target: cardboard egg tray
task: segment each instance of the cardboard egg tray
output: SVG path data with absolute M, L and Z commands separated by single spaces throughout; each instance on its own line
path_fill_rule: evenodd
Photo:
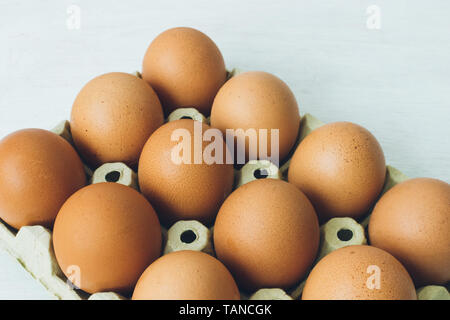
M 100 292 L 91 295 L 73 286 L 60 269 L 56 260 L 52 244 L 52 235 L 51 231 L 41 226 L 25 226 L 16 231 L 0 219 L 0 249 L 4 249 L 8 253 L 45 288 L 55 299 L 90 300 L 121 300 L 126 298 L 114 292 Z M 314 264 L 326 255 L 336 249 L 350 245 L 367 244 L 366 229 L 371 214 L 369 214 L 359 222 L 351 218 L 333 218 L 320 227 L 321 240 L 317 258 Z M 213 227 L 209 229 L 199 222 L 193 220 L 189 221 L 178 221 L 168 230 L 162 229 L 164 242 L 162 250 L 163 254 L 181 250 L 195 250 L 214 255 L 212 240 Z M 93 172 L 85 165 L 85 170 L 90 183 L 111 182 L 121 183 L 138 190 L 137 174 L 123 163 L 106 163 Z M 289 160 L 279 168 L 268 161 L 250 161 L 239 170 L 235 170 L 235 188 L 256 179 L 255 172 L 264 173 L 264 178 L 285 179 L 289 165 Z M 262 300 L 291 300 L 300 298 L 305 282 L 303 281 L 290 290 L 285 291 L 278 288 L 269 288 L 261 289 L 254 293 L 241 293 L 241 299 Z M 427 286 L 417 290 L 418 298 L 422 300 L 433 300 L 437 299 L 450 300 L 450 295 L 446 288 L 441 286 Z M 296 144 L 293 149 L 314 129 L 320 127 L 323 123 L 311 115 L 307 114 L 301 118 L 299 134 Z M 196 110 L 192 108 L 183 108 L 174 111 L 166 120 L 170 121 L 188 117 L 198 121 L 209 122 L 206 118 Z M 382 194 L 398 183 L 409 178 L 391 166 L 387 166 L 386 179 Z M 52 131 L 61 136 L 73 144 L 69 121 L 63 121 L 56 127 Z M 230 76 L 237 72 L 233 71 Z

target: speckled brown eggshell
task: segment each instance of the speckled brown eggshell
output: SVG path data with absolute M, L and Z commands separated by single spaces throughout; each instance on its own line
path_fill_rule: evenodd
M 356 219 L 367 213 L 376 200 L 383 187 L 386 173 L 385 158 L 380 145 L 374 136 L 366 129 L 358 125 L 348 122 L 335 122 L 323 126 L 315 130 L 304 139 L 297 148 L 291 160 L 287 179 L 302 190 L 312 202 L 319 216 L 319 220 L 323 222 L 334 217 L 351 217 Z
M 231 274 L 221 262 L 215 258 L 203 252 L 185 250 L 170 253 L 158 259 L 147 268 L 140 278 L 133 293 L 132 300 L 240 300 L 240 295 L 237 286 Z
M 134 189 L 117 183 L 98 183 L 83 188 L 70 197 L 62 207 L 56 218 L 53 235 L 53 242 L 56 258 L 61 269 L 76 286 L 89 293 L 114 291 L 123 294 L 130 294 L 141 274 L 161 254 L 161 229 L 156 213 L 148 201 Z
M 259 145 L 259 134 L 261 129 L 267 129 L 268 134 L 267 143 L 267 155 L 271 156 L 271 129 L 279 129 L 279 158 L 281 162 L 288 154 L 294 145 L 297 138 L 299 128 L 300 118 L 297 102 L 294 95 L 287 85 L 279 78 L 266 72 L 260 72 L 254 71 L 239 74 L 228 81 L 225 84 L 219 91 L 214 101 L 211 114 L 211 126 L 219 129 L 224 133 L 229 129 L 243 129 L 244 131 L 248 129 L 255 129 L 258 133 L 258 147 Z M 246 142 L 246 159 L 249 160 L 249 140 L 247 137 Z M 237 132 L 235 136 L 245 138 Z M 268 157 L 260 157 L 258 152 L 258 158 L 263 159 Z
M 226 196 L 231 192 L 234 180 L 234 173 L 232 164 L 218 163 L 207 164 L 201 154 L 210 143 L 204 140 L 199 148 L 195 148 L 194 122 L 201 126 L 203 134 L 210 126 L 187 118 L 166 123 L 161 127 L 150 137 L 143 150 L 139 163 L 138 177 L 141 191 L 155 207 L 162 223 L 167 226 L 179 220 L 198 220 L 205 224 L 209 225 L 213 222 L 218 211 Z M 171 136 L 176 129 L 187 130 L 191 138 L 188 144 L 191 148 L 191 162 L 178 164 L 172 160 L 172 150 L 184 140 L 172 140 Z M 201 160 L 199 164 L 194 163 L 196 153 Z M 226 153 L 226 145 L 224 141 L 224 156 Z
M 327 255 L 316 264 L 307 279 L 302 295 L 302 300 L 417 300 L 416 293 L 411 277 L 401 263 L 388 253 L 380 249 L 374 247 L 362 245 L 355 245 L 342 248 L 336 250 Z M 377 286 L 375 270 L 379 267 L 379 288 Z
M 214 228 L 214 245 L 217 257 L 223 262 L 232 273 L 241 289 L 252 292 L 260 288 L 288 288 L 294 285 L 304 277 L 315 259 L 319 243 L 319 227 L 317 217 L 313 207 L 304 194 L 294 186 L 284 181 L 271 179 L 253 181 L 236 189 L 225 201 L 219 211 Z
M 207 35 L 193 28 L 179 27 L 167 30 L 156 37 L 146 51 L 143 62 L 142 77 L 154 88 L 162 102 L 166 115 L 179 107 L 196 107 L 204 116 L 209 116 L 214 96 L 226 80 L 226 72 L 224 60 L 221 53 L 216 45 Z
M 405 181 L 395 186 L 382 196 L 376 205 L 372 213 L 369 224 L 369 233 L 370 243 L 374 246 L 384 249 L 401 261 L 410 273 L 415 282 L 416 286 L 427 285 L 444 285 L 450 281 L 450 185 L 444 181 L 428 178 L 418 178 Z
M 159 127 L 163 124 L 164 118 L 160 102 L 154 90 L 143 80 L 133 75 L 119 72 L 113 72 L 96 77 L 85 85 L 77 96 L 72 108 L 71 119 L 71 130 L 74 143 L 84 159 L 94 168 L 109 162 L 123 162 L 132 167 L 136 166 L 142 149 L 149 136 Z
M 66 140 L 51 132 L 39 129 L 24 129 L 8 135 L 0 141 L 0 218 L 13 227 L 17 229 L 23 226 L 36 225 L 42 225 L 51 229 L 56 216 L 59 210 L 68 197 L 86 184 L 86 178 L 81 160 L 74 149 Z

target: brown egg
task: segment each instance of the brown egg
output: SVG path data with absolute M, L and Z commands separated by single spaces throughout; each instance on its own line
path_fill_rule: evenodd
M 302 141 L 292 157 L 288 173 L 288 180 L 302 190 L 312 202 L 319 216 L 319 220 L 323 222 L 334 217 L 347 217 L 358 218 L 367 213 L 376 200 L 384 185 L 386 170 L 384 154 L 376 138 L 366 129 L 358 125 L 347 122 L 337 122 L 325 125 L 315 130 Z
M 134 189 L 117 183 L 98 183 L 83 188 L 70 197 L 60 210 L 55 222 L 53 237 L 53 243 L 56 257 L 59 265 L 67 277 L 78 287 L 90 293 L 112 291 L 124 294 L 130 293 L 142 272 L 161 254 L 161 229 L 155 211 L 145 198 Z
M 0 141 L 0 218 L 13 227 L 17 229 L 23 226 L 34 225 L 42 225 L 48 228 L 52 228 L 56 216 L 59 210 L 68 197 L 86 184 L 86 178 L 82 162 L 74 149 L 66 140 L 51 132 L 39 129 L 24 129 L 11 134 Z
M 418 178 L 405 181 L 395 186 L 382 196 L 375 206 L 369 222 L 369 235 L 371 244 L 387 251 L 399 259 L 410 273 L 415 282 L 416 286 L 435 284 L 447 284 L 450 280 L 450 184 L 439 180 L 427 178 Z
M 147 268 L 140 278 L 135 288 L 132 299 L 135 300 L 240 300 L 240 295 L 237 286 L 231 274 L 221 262 L 215 258 L 205 253 L 196 251 L 185 250 L 170 253 L 158 259 Z
M 136 166 L 142 149 L 149 136 L 163 123 L 164 119 L 160 102 L 155 92 L 145 81 L 131 74 L 115 72 L 105 74 L 95 78 L 85 85 L 78 95 L 73 105 L 71 117 L 71 130 L 74 142 L 78 150 L 86 161 L 95 168 L 107 162 L 123 162 L 132 167 Z
M 167 226 L 178 220 L 198 220 L 206 224 L 211 224 L 225 198 L 231 191 L 234 179 L 234 172 L 231 164 L 225 164 L 225 159 L 221 158 L 223 164 L 217 163 L 206 164 L 205 157 L 209 142 L 202 140 L 202 133 L 195 134 L 195 128 L 203 132 L 211 128 L 203 123 L 188 119 L 183 119 L 166 123 L 151 136 L 143 149 L 139 164 L 138 176 L 141 191 L 155 207 L 162 223 Z M 177 163 L 174 158 L 174 153 L 178 145 L 186 145 L 186 151 L 192 156 L 187 156 L 186 162 Z M 172 135 L 178 132 L 184 133 L 189 136 L 185 139 L 172 139 Z M 225 158 L 226 146 L 222 139 Z M 198 146 L 196 139 L 200 139 Z M 175 153 L 180 155 L 184 152 Z M 195 163 L 196 159 L 200 163 Z
M 219 212 L 214 228 L 214 245 L 217 256 L 231 271 L 240 287 L 248 291 L 254 291 L 260 288 L 287 288 L 294 285 L 304 277 L 315 259 L 319 243 L 319 227 L 317 217 L 313 207 L 304 194 L 294 186 L 284 181 L 271 179 L 253 181 L 238 188 L 226 199 Z
M 416 300 L 416 292 L 411 278 L 406 270 L 401 263 L 388 253 L 380 249 L 374 247 L 363 245 L 354 245 L 338 249 L 327 255 L 316 264 L 307 279 L 302 295 L 302 300 Z
M 215 43 L 205 34 L 192 28 L 180 27 L 167 30 L 154 39 L 148 48 L 143 61 L 142 77 L 154 88 L 162 102 L 166 115 L 175 109 L 181 107 L 195 107 L 206 116 L 210 115 L 211 106 L 216 93 L 226 80 L 226 71 L 223 57 Z
M 295 97 L 287 85 L 281 80 L 275 76 L 265 72 L 244 72 L 230 79 L 219 91 L 214 101 L 211 113 L 211 125 L 222 130 L 225 134 L 226 129 L 241 130 L 243 132 L 235 131 L 235 137 L 246 141 L 245 155 L 246 159 L 268 159 L 272 154 L 271 133 L 273 128 L 279 130 L 278 152 L 280 161 L 286 157 L 294 145 L 298 134 L 300 119 L 298 107 Z M 249 156 L 249 144 L 251 140 L 244 132 L 249 129 L 255 129 L 257 141 L 257 157 Z M 260 139 L 261 129 L 267 129 L 267 135 L 266 144 Z M 267 146 L 266 151 L 259 148 L 260 143 Z

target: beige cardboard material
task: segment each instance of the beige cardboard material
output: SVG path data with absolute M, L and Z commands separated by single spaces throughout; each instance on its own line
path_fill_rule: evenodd
M 138 177 L 136 173 L 125 164 L 120 162 L 114 163 L 108 163 L 104 164 L 94 171 L 91 182 L 92 184 L 106 182 L 114 182 L 128 186 L 133 188 L 139 191 L 138 182 Z
M 67 120 L 62 120 L 58 125 L 54 127 L 51 131 L 58 135 L 62 137 L 66 140 L 73 145 L 74 145 L 71 133 L 70 124 L 71 123 Z
M 186 118 L 206 123 L 209 123 L 205 117 L 198 111 L 194 108 L 179 108 L 170 113 L 170 114 L 167 119 L 167 122 L 173 121 L 181 119 Z
M 429 285 L 431 286 L 426 286 L 418 289 L 417 291 L 417 295 L 419 300 L 450 300 L 450 294 L 448 290 L 443 286 Z
M 212 232 L 205 226 L 201 223 L 195 220 L 183 220 L 175 223 L 167 232 L 167 241 L 164 250 L 164 254 L 176 251 L 185 250 L 201 251 L 209 254 L 214 255 L 212 244 Z
M 100 293 L 96 293 L 92 295 L 87 299 L 89 300 L 126 300 L 126 298 L 116 293 L 112 292 L 102 292 Z
M 257 174 L 258 171 L 266 175 L 266 179 L 270 178 L 273 179 L 281 179 L 282 177 L 280 171 L 276 165 L 267 160 L 251 160 L 243 166 L 238 172 L 237 170 L 235 188 L 237 188 L 247 183 L 258 179 L 255 174 Z
M 254 293 L 249 299 L 250 300 L 294 300 L 288 295 L 287 295 L 285 291 L 281 289 L 277 288 L 271 288 L 269 289 L 261 289 Z
M 368 244 L 365 235 L 364 228 L 353 219 L 348 217 L 336 218 L 331 219 L 320 228 L 321 244 L 319 254 L 317 260 L 318 261 L 331 252 L 340 248 L 351 245 L 361 245 Z

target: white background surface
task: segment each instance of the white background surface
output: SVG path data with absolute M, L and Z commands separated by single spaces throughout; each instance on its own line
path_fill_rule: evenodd
M 245 70 L 264 70 L 275 74 L 286 81 L 298 98 L 301 113 L 309 112 L 325 122 L 344 120 L 356 122 L 371 130 L 382 145 L 388 163 L 398 168 L 411 177 L 428 176 L 450 181 L 450 2 L 445 0 L 379 0 L 275 1 L 271 0 L 195 1 L 105 1 L 64 1 L 0 0 L 0 138 L 17 129 L 28 127 L 50 128 L 60 121 L 69 117 L 72 102 L 83 85 L 97 75 L 112 71 L 132 72 L 140 69 L 142 57 L 150 41 L 163 30 L 176 26 L 189 26 L 197 28 L 208 34 L 219 46 L 229 68 L 238 67 Z M 49 298 L 46 293 L 29 275 L 0 253 L 0 298 Z M 369 29 L 367 8 L 376 4 L 381 11 L 381 29 Z M 81 8 L 80 29 L 71 29 L 70 16 L 67 11 L 71 4 Z

